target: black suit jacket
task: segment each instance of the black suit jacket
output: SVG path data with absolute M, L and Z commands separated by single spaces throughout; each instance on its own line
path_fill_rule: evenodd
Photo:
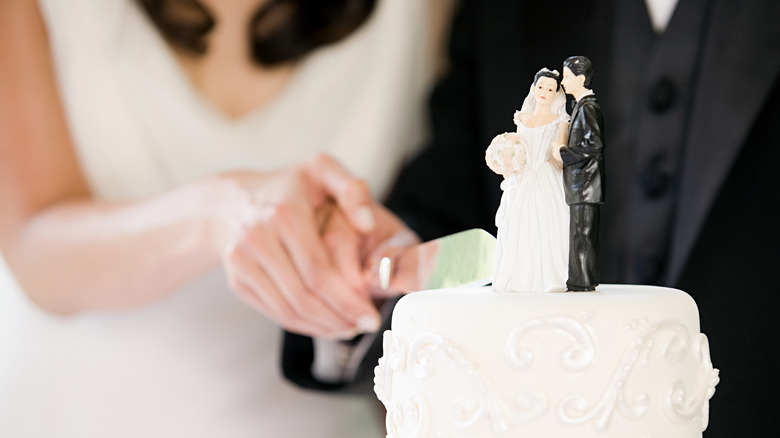
M 568 131 L 567 145 L 560 150 L 563 165 L 563 183 L 567 205 L 584 203 L 599 204 L 604 201 L 604 145 L 603 118 L 601 109 L 595 96 L 589 95 L 581 98 L 576 104 L 572 112 L 571 119 Z
M 609 145 L 607 172 L 610 193 L 602 209 L 603 282 L 654 283 L 678 287 L 690 293 L 699 305 L 702 331 L 709 336 L 713 364 L 721 370 L 721 381 L 710 404 L 710 425 L 704 437 L 774 436 L 777 425 L 771 412 L 780 411 L 780 388 L 777 310 L 780 306 L 777 282 L 780 259 L 780 179 L 776 171 L 780 158 L 780 142 L 777 131 L 780 112 L 780 3 L 774 0 L 680 0 L 667 32 L 673 50 L 695 50 L 693 80 L 684 87 L 662 86 L 679 80 L 670 54 L 624 46 L 630 39 L 654 42 L 643 0 L 584 0 L 573 2 L 463 0 L 451 35 L 451 70 L 431 95 L 433 137 L 427 148 L 403 172 L 387 204 L 426 240 L 476 226 L 495 232 L 494 219 L 500 198 L 500 179 L 484 163 L 484 150 L 497 133 L 513 130 L 512 113 L 520 106 L 536 71 L 543 67 L 561 69 L 561 62 L 570 55 L 584 55 L 592 60 L 596 73 L 592 85 L 602 106 Z M 675 146 L 677 167 L 665 170 L 667 156 L 642 156 L 633 149 L 645 137 Z M 664 240 L 663 258 L 643 268 L 656 275 L 642 278 L 642 259 L 632 256 L 655 239 Z M 287 375 L 296 380 L 306 380 L 306 357 Z M 688 23 L 699 18 L 705 20 L 697 29 L 698 41 L 687 39 Z M 652 217 L 665 195 L 673 200 L 668 213 Z M 657 119 L 636 116 L 649 108 L 662 109 Z M 636 66 L 637 73 L 615 74 L 620 65 Z M 660 197 L 648 197 L 647 187 L 665 190 Z M 636 107 L 624 107 L 624 95 L 633 96 Z M 649 121 L 661 126 L 644 131 L 638 126 Z M 625 243 L 636 240 L 636 245 L 626 250 Z M 662 224 L 664 233 L 652 232 Z

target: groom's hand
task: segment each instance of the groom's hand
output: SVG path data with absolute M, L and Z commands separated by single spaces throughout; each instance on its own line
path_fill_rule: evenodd
M 553 162 L 557 164 L 558 166 L 562 166 L 561 149 L 561 148 L 565 146 L 564 144 L 560 143 L 553 143 L 551 149 L 550 155 Z
M 380 204 L 373 204 L 371 208 L 376 221 L 376 227 L 369 232 L 360 232 L 350 225 L 341 211 L 335 208 L 330 211 L 326 221 L 322 227 L 322 238 L 332 258 L 334 264 L 350 286 L 365 293 L 373 299 L 381 299 L 388 298 L 388 292 L 379 286 L 378 266 L 382 257 L 420 242 L 419 237 L 412 231 L 396 216 Z

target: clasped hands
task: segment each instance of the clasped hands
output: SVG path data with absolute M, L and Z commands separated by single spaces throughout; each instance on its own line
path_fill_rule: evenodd
M 417 243 L 420 239 L 394 215 L 373 199 L 365 182 L 353 176 L 334 159 L 325 155 L 318 155 L 299 166 L 267 174 L 240 172 L 221 176 L 224 186 L 218 231 L 214 237 L 231 288 L 243 301 L 267 315 L 287 330 L 311 336 L 338 339 L 350 338 L 359 333 L 377 330 L 381 321 L 374 302 L 388 297 L 375 283 L 372 268 L 387 250 Z
M 565 147 L 565 144 L 557 142 L 551 144 L 550 153 L 550 160 L 560 168 L 562 164 L 561 152 L 560 151 L 562 147 Z

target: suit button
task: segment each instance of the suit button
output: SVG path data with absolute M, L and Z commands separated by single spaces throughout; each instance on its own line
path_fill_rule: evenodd
M 648 199 L 657 199 L 666 193 L 669 187 L 671 180 L 671 175 L 664 167 L 664 160 L 663 155 L 655 155 L 650 161 L 640 176 L 641 187 L 645 195 Z
M 650 108 L 656 112 L 660 113 L 670 108 L 674 102 L 675 98 L 675 89 L 674 84 L 670 78 L 663 75 L 661 78 L 657 80 L 655 84 L 650 87 L 648 98 Z

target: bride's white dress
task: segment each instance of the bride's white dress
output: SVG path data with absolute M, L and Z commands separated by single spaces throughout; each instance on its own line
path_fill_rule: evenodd
M 533 128 L 518 123 L 518 134 L 527 146 L 525 169 L 519 174 L 506 177 L 501 185 L 503 192 L 496 218 L 498 246 L 493 285 L 494 290 L 524 292 L 564 291 L 568 273 L 569 208 L 565 202 L 561 169 L 549 160 L 550 145 L 558 136 L 561 122 L 565 120 L 563 116 L 551 123 Z
M 370 183 L 377 197 L 385 193 L 403 159 L 420 140 L 427 83 L 426 2 L 402 0 L 380 1 L 369 23 L 345 41 L 320 51 L 300 63 L 288 87 L 271 103 L 234 120 L 225 116 L 197 93 L 159 35 L 132 0 L 39 0 L 53 48 L 59 83 L 78 157 L 95 197 L 110 201 L 149 196 L 202 176 L 233 169 L 274 169 L 294 163 L 318 151 L 329 152 Z M 62 319 L 39 310 L 19 289 L 0 257 L 0 436 L 33 438 L 92 437 L 231 437 L 384 437 L 383 419 L 374 397 L 316 393 L 298 389 L 283 379 L 280 369 L 281 330 L 263 315 L 241 303 L 227 288 L 220 268 L 200 277 L 155 304 L 119 312 L 90 312 Z

